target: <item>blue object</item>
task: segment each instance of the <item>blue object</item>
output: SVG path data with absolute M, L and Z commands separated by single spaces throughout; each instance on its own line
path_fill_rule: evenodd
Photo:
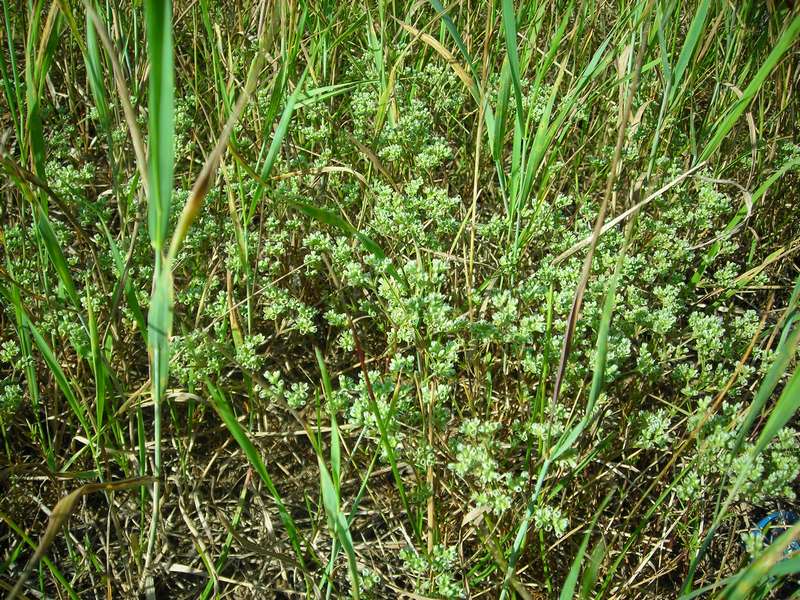
M 753 537 L 764 536 L 764 546 L 768 545 L 772 543 L 793 524 L 798 521 L 799 518 L 797 514 L 791 511 L 776 511 L 758 521 L 756 528 L 752 530 Z M 789 554 L 800 551 L 800 542 L 793 540 L 785 550 L 784 554 Z

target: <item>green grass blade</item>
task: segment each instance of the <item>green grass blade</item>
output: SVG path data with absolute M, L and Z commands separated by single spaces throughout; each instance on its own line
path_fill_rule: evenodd
M 234 414 L 232 409 L 222 391 L 206 379 L 206 385 L 214 408 L 217 413 L 234 439 L 239 445 L 253 468 L 262 480 L 276 503 L 281 521 L 286 529 L 300 565 L 304 566 L 304 553 L 302 548 L 299 534 L 295 523 L 285 506 L 282 499 L 269 474 L 261 455 Z
M 534 491 L 528 503 L 527 509 L 518 529 L 508 560 L 508 565 L 500 598 L 507 597 L 508 587 L 515 570 L 517 561 L 523 550 L 533 512 L 538 501 L 542 483 L 551 463 L 555 462 L 569 451 L 592 419 L 595 406 L 604 382 L 609 330 L 616 299 L 616 290 L 618 286 L 623 260 L 625 255 L 624 251 L 619 253 L 604 303 L 598 335 L 592 385 L 583 418 L 573 427 L 565 432 L 557 442 L 542 465 Z M 632 231 L 629 227 L 628 234 Z
M 97 33 L 91 18 L 87 12 L 86 19 L 86 52 L 85 61 L 87 72 L 87 77 L 102 126 L 108 132 L 110 125 L 110 116 L 108 102 L 105 91 L 105 85 L 103 79 L 103 69 Z M 108 141 L 111 142 L 110 136 Z
M 680 86 L 687 68 L 700 40 L 702 35 L 710 4 L 710 0 L 702 0 L 699 5 L 687 32 L 681 51 L 672 73 L 672 82 L 671 91 L 674 99 L 676 92 Z
M 37 327 L 26 317 L 26 326 L 29 331 L 45 362 L 50 370 L 57 385 L 80 424 L 88 438 L 92 438 L 92 430 L 83 404 L 76 395 L 72 387 L 57 358 Z
M 47 71 L 52 62 L 52 57 L 58 37 L 57 33 L 60 14 L 57 3 L 52 4 L 43 25 L 41 19 L 43 12 L 43 2 L 33 10 L 33 17 L 29 24 L 29 33 L 25 48 L 25 81 L 26 103 L 25 135 L 31 157 L 32 170 L 40 179 L 45 180 L 46 146 L 44 135 L 41 103 Z M 37 53 L 37 45 L 41 51 Z M 42 31 L 38 31 L 41 25 Z M 43 37 L 39 38 L 40 33 Z
M 12 24 L 8 6 L 9 0 L 3 0 L 3 8 L 4 28 L 9 61 L 8 69 L 5 65 L 5 55 L 0 60 L 0 65 L 3 65 L 3 81 L 12 118 L 14 118 L 14 125 L 18 140 L 24 140 L 24 126 L 22 121 L 24 108 L 23 94 L 24 88 L 21 82 L 14 49 L 14 37 L 12 31 Z
M 786 53 L 793 45 L 800 32 L 800 15 L 795 15 L 786 28 L 763 64 L 759 69 L 748 86 L 744 89 L 741 97 L 714 126 L 712 136 L 706 144 L 700 156 L 699 161 L 707 160 L 720 146 L 722 142 L 747 108 L 769 75 Z
M 287 132 L 294 112 L 295 104 L 300 93 L 304 76 L 296 87 L 293 93 L 288 98 L 280 120 L 276 128 L 260 171 L 260 180 L 257 188 L 254 194 L 247 212 L 246 224 L 250 222 L 255 214 L 257 206 L 262 198 L 265 191 L 264 183 L 268 180 L 282 143 Z
M 561 592 L 559 596 L 559 600 L 570 600 L 574 598 L 575 590 L 580 572 L 580 568 L 591 537 L 591 530 L 588 530 L 585 535 L 577 552 L 567 576 L 562 586 Z
M 92 306 L 91 298 L 87 298 L 86 309 L 87 307 L 88 324 L 91 353 L 91 366 L 95 381 L 96 426 L 98 431 L 102 430 L 105 416 L 106 388 L 107 386 L 107 376 L 106 365 L 102 353 L 103 351 L 100 340 L 96 315 Z
M 441 17 L 450 35 L 456 44 L 467 64 L 473 79 L 474 86 L 469 91 L 478 105 L 484 104 L 484 118 L 486 129 L 489 141 L 495 139 L 495 120 L 493 111 L 487 102 L 483 103 L 482 98 L 483 93 L 480 87 L 480 78 L 477 69 L 464 41 L 452 19 L 446 11 L 439 0 L 429 0 L 431 4 Z M 494 156 L 495 161 L 499 160 L 499 156 Z
M 340 508 L 338 492 L 334 483 L 321 455 L 317 455 L 320 473 L 323 502 L 329 526 L 334 537 L 344 549 L 348 559 L 348 569 L 351 581 L 351 589 L 352 597 L 356 599 L 360 598 L 358 571 L 354 547 L 347 520 Z
M 782 336 L 772 362 L 755 395 L 746 416 L 739 429 L 734 447 L 736 451 L 740 449 L 753 424 L 760 414 L 763 408 L 789 367 L 796 352 L 797 347 L 800 342 L 800 325 L 794 324 L 793 319 L 788 318 Z M 790 301 L 789 308 L 796 305 L 797 294 L 800 290 L 800 278 L 798 278 Z M 795 325 L 793 331 L 791 325 Z
M 783 577 L 800 572 L 800 556 L 795 555 L 791 557 L 780 560 L 778 563 L 771 567 L 768 573 L 768 577 Z
M 708 266 L 712 264 L 722 247 L 722 240 L 728 238 L 748 215 L 749 211 L 747 206 L 742 206 L 726 225 L 720 237 L 722 238 L 709 247 L 693 275 L 691 280 L 694 285 L 698 284 Z M 751 207 L 755 207 L 765 196 L 771 187 L 788 173 L 800 170 L 800 158 L 790 158 L 778 169 L 763 181 L 753 193 L 750 199 Z
M 530 523 L 533 517 L 534 511 L 539 501 L 539 496 L 545 478 L 552 463 L 549 458 L 545 458 L 540 468 L 535 486 L 527 505 L 526 510 L 521 521 L 514 539 L 508 559 L 500 596 L 501 600 L 508 598 L 509 586 L 514 575 L 515 575 L 517 563 L 526 543 Z
M 334 405 L 333 392 L 330 378 L 321 350 L 315 346 L 315 355 L 321 375 L 324 395 L 328 403 L 328 406 L 331 411 L 331 475 L 338 493 L 340 487 L 341 457 L 341 446 L 339 438 L 339 430 L 335 412 L 332 409 Z
M 729 508 L 736 498 L 750 472 L 749 465 L 757 459 L 780 429 L 787 423 L 800 407 L 800 377 L 796 371 L 788 382 L 771 413 L 754 447 L 744 457 L 746 461 L 744 467 L 739 469 L 739 474 L 729 487 L 726 499 L 717 509 L 714 519 L 698 551 L 690 562 L 687 576 L 682 587 L 683 594 L 690 592 L 696 568 L 710 547 L 711 541 Z M 734 446 L 739 451 L 750 428 L 786 371 L 800 339 L 800 327 L 790 335 L 786 335 L 793 323 L 793 318 L 788 318 L 784 331 L 786 338 L 781 340 L 775 359 L 763 380 L 737 435 Z M 789 310 L 793 309 L 800 293 L 800 280 L 798 280 L 789 303 Z
M 508 60 L 504 60 L 501 70 L 499 87 L 497 93 L 495 124 L 494 135 L 490 138 L 492 157 L 501 156 L 506 132 L 505 120 L 508 109 L 512 75 L 510 66 Z
M 582 600 L 594 597 L 595 587 L 598 577 L 601 564 L 607 550 L 604 541 L 601 539 L 590 555 L 589 563 L 584 573 L 581 584 L 581 591 L 580 596 Z
M 56 462 L 51 442 L 46 427 L 43 427 L 40 417 L 41 403 L 38 378 L 35 363 L 33 358 L 31 336 L 27 327 L 28 317 L 21 300 L 20 291 L 17 286 L 12 286 L 10 290 L 0 285 L 0 294 L 13 306 L 15 322 L 22 356 L 24 360 L 24 370 L 26 382 L 34 414 L 34 427 L 45 454 L 47 465 L 52 471 L 56 471 Z
M 330 456 L 331 468 L 329 473 L 323 459 L 320 449 L 316 449 L 320 472 L 323 501 L 327 515 L 329 527 L 339 545 L 344 548 L 348 561 L 348 570 L 351 582 L 352 597 L 360 598 L 359 587 L 359 575 L 354 547 L 349 527 L 349 521 L 340 509 L 341 477 L 341 447 L 339 437 L 339 430 L 335 412 L 331 409 L 331 447 Z M 320 348 L 315 348 L 315 353 L 321 376 L 323 387 L 323 391 L 329 407 L 333 406 L 333 393 L 330 378 Z M 334 544 L 331 555 L 331 564 L 335 560 L 337 548 Z
M 5 53 L 0 51 L 0 76 L 2 79 L 3 87 L 10 118 L 14 126 L 16 135 L 19 139 L 21 133 L 19 117 L 19 99 L 15 91 L 15 73 L 10 72 L 9 65 L 6 64 Z M 9 29 L 7 24 L 6 30 Z
M 614 490 L 607 495 L 594 515 L 589 527 L 586 532 L 563 585 L 559 596 L 559 600 L 570 600 L 574 598 L 575 590 L 580 572 L 580 568 L 592 534 L 597 521 L 600 515 L 612 498 Z
M 362 85 L 367 82 L 358 81 L 354 82 L 342 83 L 317 87 L 310 90 L 306 90 L 299 94 L 295 102 L 294 107 L 295 111 L 312 106 L 319 103 L 341 95 L 345 95 L 350 93 Z
M 64 288 L 69 299 L 77 310 L 81 308 L 81 303 L 67 263 L 59 243 L 46 216 L 43 211 L 39 210 L 36 220 L 37 230 L 43 242 L 46 252 L 58 275 L 60 281 Z
M 450 35 L 453 39 L 466 62 L 476 86 L 480 83 L 480 79 L 472 58 L 465 43 L 452 19 L 439 0 L 430 0 L 430 3 L 441 17 Z M 470 90 L 479 102 L 479 96 L 477 86 L 474 90 Z
M 382 261 L 387 260 L 387 256 L 380 246 L 368 236 L 362 233 L 342 217 L 330 210 L 313 206 L 305 203 L 297 202 L 289 202 L 290 206 L 312 218 L 319 222 L 335 227 L 349 236 L 357 239 L 365 249 Z M 386 268 L 388 273 L 404 286 L 405 281 L 393 265 L 390 262 Z
M 173 317 L 173 284 L 172 275 L 169 269 L 163 269 L 157 277 L 148 313 L 148 341 L 150 345 L 151 359 L 151 375 L 152 395 L 157 401 L 156 407 L 160 406 L 160 402 L 165 396 L 169 374 L 169 338 L 171 334 Z M 158 440 L 160 433 L 160 419 L 156 418 L 154 424 L 156 428 L 154 434 Z M 156 451 L 158 455 L 158 465 L 160 465 L 160 444 L 156 444 Z
M 149 159 L 149 176 L 148 221 L 151 243 L 158 254 L 162 250 L 167 236 L 174 175 L 174 97 L 175 87 L 173 66 L 172 13 L 172 0 L 145 0 L 144 8 L 147 36 L 148 59 L 150 64 L 148 105 Z
M 145 316 L 139 303 L 133 283 L 131 280 L 131 274 L 127 264 L 110 232 L 103 222 L 99 222 L 104 233 L 116 268 L 121 274 L 120 279 L 117 283 L 117 286 L 122 286 L 122 290 L 115 289 L 111 297 L 116 297 L 119 293 L 124 293 L 127 305 L 132 314 L 141 335 L 145 343 L 147 343 L 147 325 Z M 135 238 L 130 240 L 131 245 L 135 244 Z
M 755 445 L 754 451 L 757 455 L 764 450 L 772 439 L 789 421 L 795 414 L 800 407 L 800 368 L 794 372 L 794 373 L 784 388 L 779 398 L 759 436 Z
M 524 208 L 524 203 L 528 201 L 536 175 L 557 132 L 557 128 L 553 127 L 550 122 L 551 114 L 559 93 L 559 88 L 564 72 L 562 68 L 558 74 L 544 109 L 532 142 L 530 155 L 525 166 L 525 172 L 518 196 L 515 201 L 517 204 L 514 211 L 514 215 L 519 215 Z M 519 242 L 518 225 L 514 240 L 516 246 Z
M 513 0 L 502 0 L 502 18 L 505 37 L 506 49 L 506 56 L 508 61 L 510 77 L 513 84 L 516 106 L 516 117 L 521 127 L 524 116 L 523 111 L 522 89 L 520 78 L 520 72 L 519 59 L 517 47 L 517 39 L 516 16 L 513 4 Z
M 172 276 L 168 266 L 163 265 L 163 250 L 168 231 L 174 175 L 175 149 L 174 102 L 175 85 L 173 69 L 172 0 L 145 0 L 144 9 L 149 67 L 148 118 L 149 152 L 148 185 L 148 227 L 151 244 L 155 252 L 153 289 L 148 314 L 148 340 L 150 360 L 151 394 L 154 406 L 153 429 L 154 444 L 153 471 L 156 480 L 153 486 L 152 512 L 145 565 L 145 569 L 149 570 L 155 549 L 160 508 L 161 440 L 162 427 L 161 408 L 169 376 L 169 337 L 171 332 L 173 299 Z
M 746 567 L 726 588 L 718 598 L 726 600 L 745 600 L 753 597 L 752 593 L 754 589 L 784 557 L 784 553 L 789 544 L 800 535 L 800 523 L 797 523 L 782 534 L 755 560 Z M 787 569 L 795 567 L 795 563 L 786 566 Z
M 610 326 L 616 300 L 616 294 L 621 276 L 621 272 L 625 254 L 624 250 L 618 255 L 614 272 L 611 279 L 603 306 L 600 323 L 598 331 L 592 383 L 587 404 L 584 415 L 580 422 L 570 430 L 564 433 L 552 450 L 551 459 L 556 460 L 570 450 L 575 442 L 594 417 L 594 409 L 602 391 L 604 382 L 608 349 L 608 341 Z M 630 227 L 627 234 L 630 235 Z

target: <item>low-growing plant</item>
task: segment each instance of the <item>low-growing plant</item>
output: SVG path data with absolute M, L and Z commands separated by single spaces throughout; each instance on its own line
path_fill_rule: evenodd
M 0 577 L 4 589 L 42 597 L 401 597 L 776 597 L 792 587 L 800 563 L 791 551 L 796 525 L 770 545 L 752 531 L 761 516 L 795 507 L 800 464 L 797 428 L 800 223 L 792 195 L 800 177 L 800 152 L 795 127 L 800 17 L 790 3 L 665 2 L 409 3 L 147 1 L 130 5 L 38 0 L 19 6 L 4 0 L 0 73 L 3 85 L 0 304 L 0 430 L 3 436 Z

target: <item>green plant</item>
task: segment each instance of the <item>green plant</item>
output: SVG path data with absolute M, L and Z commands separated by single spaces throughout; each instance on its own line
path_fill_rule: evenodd
M 2 1 L 0 72 L 4 99 L 0 165 L 6 178 L 0 217 L 0 429 L 3 434 L 0 579 L 9 590 L 28 564 L 27 593 L 40 596 L 132 595 L 392 597 L 406 593 L 435 597 L 769 596 L 798 570 L 797 556 L 781 560 L 795 529 L 766 549 L 739 536 L 756 514 L 796 503 L 799 314 L 796 260 L 800 226 L 790 199 L 800 176 L 800 149 L 792 138 L 800 17 L 785 3 L 663 2 L 380 2 L 366 7 L 334 2 L 143 2 L 134 4 Z M 48 530 L 45 510 L 70 497 L 72 517 Z M 114 486 L 127 480 L 139 493 L 122 493 Z M 97 490 L 79 501 L 73 490 Z

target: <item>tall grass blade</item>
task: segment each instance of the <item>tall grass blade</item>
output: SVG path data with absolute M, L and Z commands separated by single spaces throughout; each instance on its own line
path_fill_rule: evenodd
M 268 180 L 282 143 L 287 132 L 294 112 L 295 104 L 299 96 L 304 76 L 303 76 L 293 92 L 287 100 L 282 114 L 269 145 L 268 150 L 260 171 L 260 182 L 251 200 L 246 217 L 245 224 L 249 223 L 255 214 L 256 209 L 264 194 L 265 190 L 264 183 Z
M 730 506 L 736 499 L 750 472 L 750 466 L 766 448 L 771 440 L 796 412 L 800 405 L 800 376 L 795 372 L 781 394 L 753 448 L 745 456 L 745 466 L 740 469 L 737 477 L 730 486 L 725 500 L 716 511 L 715 517 L 698 551 L 690 562 L 687 575 L 682 588 L 683 593 L 688 593 L 691 589 L 696 569 L 710 547 L 711 541 Z M 734 443 L 735 451 L 740 449 L 753 423 L 758 416 L 777 385 L 785 374 L 800 340 L 800 327 L 796 327 L 790 335 L 794 312 L 800 291 L 800 279 L 798 279 L 790 299 L 787 311 L 788 318 L 773 362 L 762 381 L 745 418 L 740 427 Z
M 8 5 L 9 0 L 3 0 L 3 21 L 9 62 L 6 67 L 5 54 L 0 53 L 0 68 L 2 68 L 3 85 L 14 126 L 17 139 L 24 144 L 24 126 L 23 122 L 24 102 L 22 93 L 25 88 L 21 84 L 14 46 L 14 36 L 12 32 L 12 23 Z
M 150 186 L 148 208 L 148 223 L 151 242 L 156 253 L 160 254 L 166 240 L 170 213 L 174 174 L 174 97 L 175 87 L 173 62 L 172 15 L 172 0 L 145 0 L 144 9 L 147 38 L 147 54 L 150 67 L 148 104 L 149 160 Z
M 154 406 L 153 430 L 154 444 L 153 466 L 154 482 L 151 522 L 144 569 L 149 571 L 155 547 L 160 510 L 160 492 L 162 425 L 161 411 L 169 376 L 169 337 L 171 333 L 173 300 L 172 277 L 169 267 L 163 264 L 163 249 L 167 235 L 172 198 L 175 156 L 174 96 L 175 88 L 173 67 L 172 0 L 144 0 L 144 10 L 149 68 L 148 115 L 149 152 L 148 173 L 148 229 L 155 256 L 153 289 L 148 314 L 148 339 L 150 359 L 151 394 Z
M 341 446 L 339 438 L 339 429 L 334 409 L 331 409 L 331 443 L 330 458 L 331 468 L 329 473 L 324 461 L 321 448 L 315 448 L 319 465 L 321 481 L 321 489 L 329 528 L 335 540 L 339 544 L 334 544 L 331 554 L 331 566 L 335 560 L 339 545 L 344 549 L 347 555 L 352 594 L 354 598 L 360 598 L 359 585 L 359 576 L 354 546 L 349 527 L 349 522 L 340 508 L 341 480 Z M 328 372 L 321 351 L 315 347 L 315 353 L 318 365 L 320 369 L 324 395 L 330 409 L 333 405 L 333 392 Z
M 793 44 L 800 33 L 800 15 L 794 15 L 774 47 L 747 87 L 743 91 L 741 98 L 726 112 L 714 126 L 711 137 L 704 147 L 699 160 L 707 160 L 720 146 L 725 138 L 761 88 L 767 78 Z
M 320 472 L 322 497 L 329 527 L 334 537 L 344 549 L 348 559 L 348 568 L 351 581 L 351 594 L 356 600 L 360 599 L 358 568 L 352 539 L 347 520 L 340 508 L 339 495 L 335 485 L 321 455 L 317 455 Z
M 37 216 L 36 220 L 37 230 L 40 235 L 48 256 L 56 271 L 66 293 L 73 306 L 77 309 L 81 309 L 81 303 L 65 257 L 58 241 L 54 233 L 47 217 L 42 210 L 37 210 Z
M 112 298 L 116 298 L 119 294 L 124 294 L 127 306 L 131 313 L 144 342 L 147 344 L 147 325 L 146 318 L 139 303 L 131 278 L 130 267 L 130 255 L 127 261 L 122 255 L 116 242 L 105 224 L 101 223 L 102 228 L 113 260 L 116 268 L 120 272 L 120 277 L 116 285 Z M 132 252 L 135 246 L 136 236 L 132 234 L 130 242 L 131 246 L 130 252 L 132 257 Z M 136 231 L 138 234 L 138 227 Z
M 800 368 L 793 374 L 784 388 L 778 400 L 760 434 L 755 444 L 754 451 L 757 455 L 764 451 L 771 440 L 777 435 L 778 431 L 784 427 L 795 414 L 800 406 Z
M 710 0 L 701 0 L 687 32 L 680 54 L 674 68 L 671 73 L 672 79 L 671 92 L 674 99 L 681 85 L 684 75 L 693 55 L 702 36 L 710 4 Z
M 578 438 L 594 417 L 594 408 L 602 390 L 604 379 L 608 348 L 608 336 L 616 298 L 616 292 L 625 255 L 624 251 L 619 254 L 603 307 L 597 341 L 592 385 L 584 415 L 578 423 L 570 429 L 565 431 L 553 447 L 541 467 L 535 488 L 517 532 L 509 557 L 501 594 L 501 598 L 507 597 L 509 584 L 515 571 L 517 561 L 523 550 L 531 520 L 536 506 L 540 499 L 539 494 L 543 480 L 550 466 L 571 450 Z M 632 229 L 628 229 L 629 236 Z
M 491 140 L 495 138 L 495 121 L 494 114 L 488 102 L 484 102 L 483 93 L 479 86 L 481 80 L 472 58 L 465 43 L 452 19 L 446 11 L 439 0 L 429 0 L 430 3 L 441 17 L 446 27 L 448 32 L 456 44 L 466 62 L 473 81 L 473 85 L 468 87 L 471 94 L 478 105 L 484 104 L 484 119 L 488 138 Z M 492 157 L 497 161 L 499 156 Z
M 600 323 L 598 329 L 597 341 L 593 369 L 593 376 L 587 404 L 584 415 L 578 424 L 570 430 L 564 433 L 552 450 L 552 461 L 556 460 L 570 450 L 577 439 L 594 417 L 594 409 L 602 391 L 605 378 L 606 366 L 608 351 L 608 343 L 611 321 L 615 305 L 625 254 L 624 247 L 617 257 L 615 268 L 608 288 L 602 310 Z M 629 237 L 633 228 L 628 227 L 628 235 Z M 626 236 L 626 242 L 630 239 Z
M 506 50 L 506 57 L 508 62 L 510 75 L 514 90 L 516 105 L 516 117 L 521 128 L 524 111 L 523 110 L 522 90 L 520 78 L 520 72 L 519 57 L 517 49 L 517 37 L 516 16 L 513 3 L 513 0 L 502 0 L 502 14 L 503 28 L 505 36 Z
M 92 437 L 92 429 L 83 403 L 79 400 L 74 391 L 56 356 L 43 336 L 36 326 L 25 316 L 26 326 L 29 331 L 45 362 L 52 373 L 55 381 L 65 398 L 72 411 L 75 415 L 88 438 Z
M 318 346 L 314 348 L 317 363 L 320 370 L 324 396 L 331 411 L 331 473 L 333 481 L 338 492 L 340 488 L 341 462 L 341 445 L 339 437 L 339 430 L 337 420 L 333 408 L 334 404 L 333 391 L 329 374 L 321 351 Z
M 87 71 L 87 76 L 98 113 L 101 124 L 106 131 L 110 133 L 110 126 L 111 118 L 109 110 L 108 102 L 105 91 L 105 86 L 103 78 L 103 69 L 97 32 L 93 23 L 91 16 L 87 12 L 86 21 L 86 51 L 85 60 Z M 109 135 L 109 143 L 112 143 L 112 139 Z
M 561 589 L 559 600 L 572 600 L 575 596 L 575 590 L 580 572 L 581 565 L 598 518 L 610 501 L 614 494 L 613 490 L 604 499 L 595 513 L 584 537 Z
M 746 416 L 739 428 L 734 448 L 738 450 L 742 445 L 755 421 L 758 417 L 780 381 L 785 374 L 796 352 L 800 339 L 800 323 L 796 323 L 790 318 L 786 324 L 784 330 L 785 337 L 780 341 L 772 362 L 754 397 Z M 800 278 L 795 288 L 800 290 Z
M 14 284 L 9 290 L 4 286 L 0 286 L 0 293 L 13 308 L 15 323 L 21 354 L 24 360 L 24 369 L 26 383 L 34 414 L 33 419 L 35 431 L 43 448 L 48 467 L 52 470 L 56 470 L 56 462 L 50 437 L 46 427 L 42 423 L 40 417 L 41 408 L 38 376 L 32 353 L 33 344 L 31 340 L 31 334 L 28 327 L 29 319 L 21 300 L 20 289 Z
M 96 425 L 98 432 L 103 429 L 105 413 L 106 393 L 107 381 L 108 375 L 106 369 L 106 364 L 103 355 L 96 314 L 92 306 L 91 298 L 87 298 L 86 306 L 87 310 L 91 357 L 91 367 L 93 372 L 95 383 L 95 393 Z
M 304 553 L 299 533 L 295 523 L 283 502 L 280 494 L 270 476 L 261 455 L 234 414 L 232 409 L 223 392 L 206 379 L 206 386 L 209 392 L 213 407 L 234 439 L 239 445 L 253 468 L 262 480 L 276 503 L 281 521 L 286 529 L 300 565 L 305 566 Z

